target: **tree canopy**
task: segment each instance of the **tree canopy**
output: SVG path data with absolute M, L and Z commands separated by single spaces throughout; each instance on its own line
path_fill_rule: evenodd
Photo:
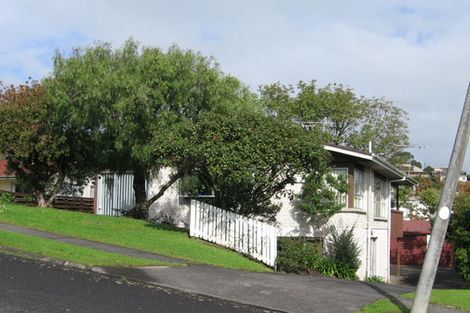
M 279 208 L 272 204 L 273 197 L 284 191 L 286 186 L 293 183 L 304 174 L 312 171 L 324 173 L 328 165 L 328 155 L 323 148 L 322 136 L 318 133 L 307 131 L 297 124 L 268 115 L 261 111 L 232 111 L 229 115 L 211 112 L 202 114 L 191 123 L 186 123 L 178 129 L 179 135 L 173 138 L 170 143 L 165 143 L 156 136 L 155 147 L 161 156 L 162 146 L 177 152 L 168 159 L 173 160 L 172 167 L 181 172 L 185 171 L 196 177 L 200 188 L 214 191 L 216 205 L 243 215 L 258 215 L 273 218 Z
M 233 106 L 249 106 L 251 95 L 243 84 L 233 77 L 223 74 L 215 60 L 189 50 L 183 50 L 175 46 L 165 51 L 155 48 L 141 47 L 134 40 L 129 40 L 120 48 L 114 49 L 108 44 L 100 44 L 83 49 L 77 49 L 69 56 L 56 53 L 53 74 L 45 80 L 53 104 L 60 114 L 70 116 L 70 127 L 83 130 L 94 140 L 94 144 L 101 147 L 101 152 L 97 158 L 102 169 L 120 172 L 132 172 L 134 176 L 134 187 L 137 205 L 146 203 L 145 181 L 149 176 L 150 170 L 161 166 L 156 161 L 160 159 L 149 153 L 149 145 L 154 127 L 164 124 L 160 121 L 169 112 L 178 120 L 193 119 L 203 112 L 210 111 L 223 112 Z M 158 130 L 164 134 L 166 129 Z
M 284 85 L 277 83 L 260 87 L 260 102 L 277 116 L 295 120 L 309 127 L 324 129 L 329 136 L 329 141 L 336 144 L 342 144 L 367 151 L 369 140 L 372 144 L 374 153 L 389 159 L 397 150 L 401 150 L 409 144 L 407 121 L 408 121 L 407 113 L 402 109 L 394 106 L 392 102 L 379 98 L 370 99 L 357 96 L 354 91 L 340 84 L 332 84 L 319 88 L 315 81 L 306 82 L 300 81 L 296 87 Z
M 89 164 L 95 153 L 87 135 L 69 126 L 67 116 L 57 114 L 48 97 L 47 89 L 41 84 L 36 82 L 29 82 L 25 85 L 5 87 L 0 88 L 0 148 L 0 152 L 8 161 L 8 168 L 26 188 L 32 190 L 37 195 L 39 206 L 48 206 L 59 192 L 63 192 L 83 185 L 87 178 L 94 171 L 93 164 Z

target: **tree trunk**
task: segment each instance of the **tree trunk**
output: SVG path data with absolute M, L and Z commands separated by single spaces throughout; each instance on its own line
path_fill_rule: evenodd
M 136 170 L 132 173 L 134 174 L 133 187 L 135 195 L 136 205 L 136 207 L 140 207 L 145 204 L 147 200 L 146 183 L 146 174 L 145 170 Z
M 45 194 L 42 192 L 37 192 L 37 201 L 38 207 L 42 208 L 51 207 L 50 205 L 50 201 L 46 199 Z
M 177 173 L 171 175 L 169 181 L 160 187 L 160 188 L 159 192 L 146 201 L 145 206 L 148 209 L 149 206 L 154 202 L 160 198 L 168 188 L 170 188 L 180 177 L 181 179 L 183 175 L 179 173 Z

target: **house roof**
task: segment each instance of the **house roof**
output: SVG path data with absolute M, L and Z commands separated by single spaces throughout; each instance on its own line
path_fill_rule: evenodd
M 425 220 L 406 220 L 404 221 L 403 222 L 403 232 L 405 233 L 409 233 L 427 235 L 431 234 L 432 228 L 431 224 L 429 221 Z
M 338 155 L 347 156 L 355 159 L 359 163 L 370 167 L 376 172 L 388 178 L 393 182 L 397 184 L 417 185 L 417 181 L 413 179 L 408 177 L 398 168 L 392 164 L 385 160 L 374 154 L 337 145 L 328 144 L 324 146 L 325 150 Z
M 7 161 L 5 160 L 0 160 L 0 178 L 7 178 L 14 177 L 16 176 L 10 173 L 7 173 Z

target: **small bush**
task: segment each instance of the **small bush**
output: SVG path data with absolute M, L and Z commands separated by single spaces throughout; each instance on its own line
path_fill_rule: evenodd
M 0 204 L 10 204 L 14 202 L 15 200 L 15 196 L 13 194 L 7 193 L 1 193 L 0 196 Z
M 278 241 L 278 259 L 277 257 L 278 270 L 291 273 L 308 274 L 316 272 L 326 276 L 330 276 L 347 279 L 357 279 L 356 273 L 356 269 L 351 268 L 348 264 L 344 264 L 336 261 L 329 257 L 321 254 L 321 243 L 308 241 L 302 238 L 279 238 Z
M 379 276 L 370 276 L 372 277 L 368 277 L 367 280 L 368 282 L 377 283 L 384 283 L 385 281 L 383 277 Z
M 457 269 L 457 272 L 466 280 L 470 281 L 470 248 L 457 248 L 455 252 L 455 257 Z
M 329 258 L 339 266 L 346 268 L 342 269 L 346 272 L 356 272 L 360 266 L 361 262 L 359 258 L 360 253 L 360 249 L 354 237 L 353 228 L 347 229 L 347 228 L 340 232 L 334 231 L 331 235 L 331 237 L 327 244 L 327 249 Z
M 315 265 L 322 257 L 320 253 L 320 247 L 318 243 L 312 242 L 302 238 L 278 238 L 278 256 L 277 260 L 278 270 L 293 273 L 310 273 L 315 270 Z

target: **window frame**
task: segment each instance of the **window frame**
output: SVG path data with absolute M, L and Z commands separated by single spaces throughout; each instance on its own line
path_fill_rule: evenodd
M 387 218 L 386 209 L 387 197 L 386 192 L 387 188 L 386 184 L 386 180 L 376 175 L 374 175 L 374 218 Z M 378 192 L 377 188 L 378 184 L 380 187 L 379 192 Z
M 353 170 L 353 191 L 352 189 L 353 197 L 353 207 L 359 209 L 365 210 L 366 209 L 366 205 L 367 198 L 366 196 L 367 192 L 366 179 L 365 172 L 362 170 L 355 168 Z M 357 186 L 361 186 L 360 191 L 359 193 Z M 359 182 L 359 177 L 361 178 Z

